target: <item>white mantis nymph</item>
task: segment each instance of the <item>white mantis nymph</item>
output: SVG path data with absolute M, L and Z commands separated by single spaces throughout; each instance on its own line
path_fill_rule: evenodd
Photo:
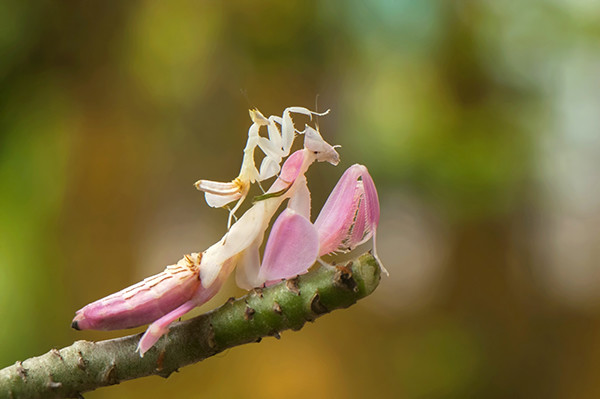
M 194 184 L 197 189 L 205 192 L 205 198 L 208 205 L 212 207 L 223 207 L 232 202 L 238 200 L 229 213 L 227 226 L 229 229 L 236 212 L 245 200 L 251 185 L 255 182 L 259 183 L 276 175 L 280 172 L 282 159 L 290 154 L 296 133 L 304 134 L 308 131 L 316 131 L 308 125 L 304 131 L 296 131 L 291 115 L 292 113 L 305 115 L 312 119 L 312 115 L 323 116 L 328 114 L 329 110 L 322 113 L 315 112 L 303 107 L 293 106 L 285 109 L 281 117 L 272 115 L 267 118 L 257 109 L 249 110 L 250 117 L 253 122 L 248 131 L 248 138 L 243 153 L 244 154 L 239 174 L 232 182 L 220 182 L 208 180 L 199 180 Z M 258 170 L 255 164 L 254 153 L 256 147 L 260 148 L 265 155 Z M 260 129 L 263 125 L 267 127 L 268 138 L 260 136 Z

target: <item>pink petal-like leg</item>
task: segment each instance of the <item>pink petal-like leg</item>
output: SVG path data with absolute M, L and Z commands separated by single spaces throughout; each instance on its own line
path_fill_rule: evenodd
M 273 226 L 272 230 L 266 245 L 263 261 L 259 274 L 259 280 L 264 281 L 280 280 L 304 273 L 311 267 L 317 258 L 319 247 L 318 233 L 310 221 L 303 216 L 290 209 L 286 208 L 277 219 Z
M 358 181 L 364 166 L 355 164 L 346 170 L 332 191 L 317 218 L 315 222 L 315 226 L 319 233 L 321 247 L 319 253 L 320 256 L 340 250 L 352 249 L 347 239 L 353 225 L 357 210 L 361 203 L 361 186 Z
M 378 261 L 383 271 L 388 274 L 377 255 L 376 244 L 376 230 L 379 224 L 380 212 L 378 197 L 374 183 L 365 166 L 356 164 L 346 170 L 332 191 L 315 222 L 315 226 L 319 234 L 320 244 L 319 256 L 338 251 L 349 251 L 371 238 L 373 239 L 373 254 Z
M 272 193 L 277 192 L 290 186 L 298 177 L 302 172 L 302 168 L 305 162 L 306 154 L 306 150 L 298 150 L 290 155 L 283 165 L 278 178 L 272 185 L 267 192 Z
M 168 328 L 170 324 L 197 306 L 196 301 L 188 301 L 174 310 L 155 321 L 150 325 L 140 340 L 137 349 L 140 353 L 141 358 L 157 341 L 160 337 L 168 332 Z

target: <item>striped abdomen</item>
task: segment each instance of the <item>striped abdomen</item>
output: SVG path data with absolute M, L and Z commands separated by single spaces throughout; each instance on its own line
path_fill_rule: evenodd
M 154 321 L 173 310 L 191 298 L 200 285 L 199 272 L 200 254 L 185 255 L 176 265 L 167 266 L 164 271 L 156 275 L 149 277 L 138 283 L 90 304 L 77 311 L 72 323 L 72 327 L 79 330 L 91 329 L 98 330 L 111 330 L 137 327 Z

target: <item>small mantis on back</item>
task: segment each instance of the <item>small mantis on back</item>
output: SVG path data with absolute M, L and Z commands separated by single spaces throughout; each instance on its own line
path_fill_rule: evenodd
M 249 110 L 250 117 L 253 122 L 248 131 L 248 139 L 243 152 L 244 154 L 239 175 L 230 182 L 220 182 L 208 180 L 199 180 L 194 184 L 197 189 L 205 192 L 205 198 L 208 205 L 212 207 L 223 207 L 229 203 L 237 200 L 236 204 L 229 212 L 227 227 L 230 228 L 233 217 L 246 198 L 251 184 L 257 182 L 259 183 L 278 174 L 281 169 L 280 165 L 283 158 L 289 155 L 295 136 L 296 132 L 303 134 L 309 130 L 317 132 L 307 125 L 305 130 L 300 132 L 295 129 L 291 114 L 300 114 L 308 116 L 312 119 L 312 115 L 323 116 L 328 114 L 329 110 L 322 113 L 315 112 L 303 107 L 293 106 L 285 109 L 281 117 L 272 115 L 267 118 L 257 109 Z M 258 170 L 254 161 L 254 152 L 258 146 L 265 155 Z M 259 135 L 262 126 L 267 126 L 268 138 Z M 282 126 L 280 130 L 277 125 Z

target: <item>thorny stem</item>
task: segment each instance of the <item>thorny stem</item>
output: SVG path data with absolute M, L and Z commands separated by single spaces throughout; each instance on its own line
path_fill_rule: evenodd
M 197 362 L 235 346 L 260 341 L 262 337 L 271 336 L 279 337 L 280 332 L 288 329 L 299 330 L 305 323 L 333 310 L 348 307 L 374 291 L 380 281 L 380 267 L 370 254 L 364 254 L 347 265 L 330 268 L 321 267 L 307 274 L 264 289 L 256 289 L 238 300 L 231 299 L 218 309 L 189 320 L 173 324 L 169 333 L 141 358 L 135 350 L 141 334 L 97 342 L 79 341 L 61 350 L 53 349 L 42 356 L 31 358 L 0 370 L 0 398 L 80 398 L 82 393 L 104 386 L 118 384 L 123 381 L 153 375 L 166 377 L 183 366 Z

